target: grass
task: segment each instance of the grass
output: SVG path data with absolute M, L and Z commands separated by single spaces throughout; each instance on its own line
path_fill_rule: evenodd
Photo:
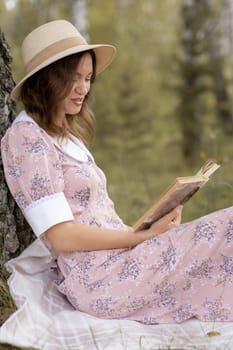
M 0 302 L 0 325 L 4 323 L 3 322 L 16 310 L 16 307 L 12 298 L 10 294 L 6 280 L 4 276 L 6 276 L 6 272 L 2 274 L 2 275 L 0 278 L 0 297 L 1 295 Z
M 3 344 L 1 345 L 0 343 L 0 350 L 20 350 L 20 348 L 5 344 Z
M 0 325 L 2 325 L 5 320 L 16 310 L 16 307 L 12 298 L 9 291 L 6 280 L 7 273 L 5 272 L 3 267 L 3 269 L 1 269 L 0 288 Z M 6 344 L 0 344 L 0 350 L 18 350 L 21 348 Z

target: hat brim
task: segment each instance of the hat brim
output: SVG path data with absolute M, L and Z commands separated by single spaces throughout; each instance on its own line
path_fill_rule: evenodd
M 90 50 L 92 49 L 95 53 L 96 57 L 96 73 L 97 75 L 103 71 L 109 65 L 110 65 L 114 58 L 116 53 L 116 48 L 111 45 L 103 45 L 101 44 L 91 45 L 85 44 L 87 45 L 78 45 L 63 51 L 51 57 L 38 66 L 24 77 L 14 88 L 11 93 L 11 97 L 16 101 L 19 99 L 20 91 L 23 84 L 27 79 L 40 70 L 57 61 L 58 60 L 73 54 Z

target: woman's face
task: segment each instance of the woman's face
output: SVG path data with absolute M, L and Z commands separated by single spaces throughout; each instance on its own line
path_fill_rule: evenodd
M 90 89 L 91 85 L 91 80 L 93 73 L 93 66 L 91 54 L 87 53 L 82 56 L 76 69 L 75 74 L 73 78 L 73 84 L 72 88 L 70 92 L 67 96 L 62 102 L 59 109 L 59 114 L 63 119 L 67 115 L 74 115 L 79 113 L 82 107 L 83 102 Z

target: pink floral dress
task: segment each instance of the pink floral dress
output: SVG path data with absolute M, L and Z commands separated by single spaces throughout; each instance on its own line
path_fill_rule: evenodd
M 232 296 L 233 280 L 233 206 L 213 213 L 191 222 L 183 224 L 178 227 L 129 249 L 117 249 L 97 251 L 63 253 L 54 251 L 50 248 L 54 263 L 57 269 L 57 276 L 51 281 L 76 309 L 101 318 L 114 318 L 135 320 L 146 324 L 163 323 L 179 323 L 193 317 L 206 321 L 233 321 L 233 300 Z M 118 216 L 106 189 L 106 180 L 104 174 L 96 165 L 92 156 L 82 143 L 76 138 L 60 144 L 56 139 L 52 138 L 31 119 L 25 112 L 21 112 L 3 138 L 1 147 L 6 179 L 12 194 L 32 228 L 36 236 L 48 246 L 43 234 L 48 228 L 60 222 L 72 221 L 85 225 L 125 230 L 129 229 Z

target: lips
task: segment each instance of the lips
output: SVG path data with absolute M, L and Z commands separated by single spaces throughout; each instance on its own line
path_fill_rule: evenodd
M 83 101 L 83 98 L 74 98 L 76 99 L 72 99 L 72 101 L 75 105 L 79 106 L 82 105 Z

